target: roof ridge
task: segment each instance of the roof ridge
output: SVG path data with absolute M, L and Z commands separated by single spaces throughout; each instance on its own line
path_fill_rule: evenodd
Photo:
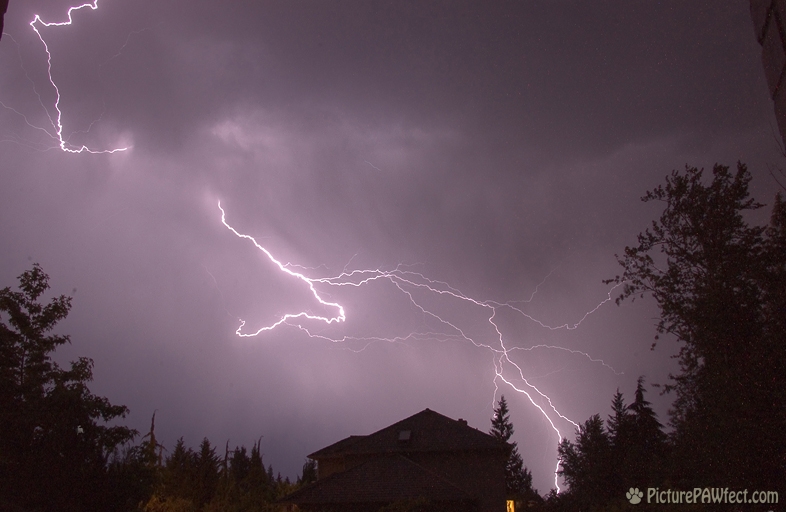
M 467 421 L 457 420 L 427 408 L 364 436 L 351 436 L 330 445 L 309 455 L 313 459 L 340 457 L 351 454 L 376 454 L 411 452 L 435 452 L 497 449 L 498 441 L 488 434 L 468 425 Z M 400 431 L 411 430 L 411 436 L 401 437 Z

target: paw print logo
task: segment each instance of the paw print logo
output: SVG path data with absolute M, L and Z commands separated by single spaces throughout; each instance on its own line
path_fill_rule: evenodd
M 626 492 L 626 497 L 630 503 L 635 505 L 640 503 L 644 493 L 637 488 L 630 488 L 628 492 Z

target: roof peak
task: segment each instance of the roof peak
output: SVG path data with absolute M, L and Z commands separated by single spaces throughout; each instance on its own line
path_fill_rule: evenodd
M 313 459 L 337 457 L 350 454 L 374 454 L 404 452 L 494 450 L 501 449 L 502 445 L 490 435 L 468 425 L 467 421 L 462 419 L 456 420 L 427 408 L 421 411 L 365 436 L 351 436 L 309 455 Z

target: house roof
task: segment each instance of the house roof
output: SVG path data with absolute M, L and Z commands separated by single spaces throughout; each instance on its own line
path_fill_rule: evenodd
M 452 451 L 501 450 L 507 449 L 506 444 L 502 443 L 491 436 L 467 425 L 466 421 L 454 420 L 429 409 L 425 410 L 371 434 L 364 436 L 351 436 L 307 456 L 315 460 L 350 455 L 434 451 Z
M 402 455 L 392 454 L 386 456 L 374 458 L 349 470 L 328 476 L 281 499 L 281 503 L 316 504 L 386 503 L 423 497 L 435 502 L 447 502 L 468 501 L 472 498 L 458 487 Z

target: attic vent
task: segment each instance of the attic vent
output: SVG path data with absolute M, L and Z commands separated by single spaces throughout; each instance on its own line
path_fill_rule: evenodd
M 400 430 L 399 433 L 398 438 L 399 442 L 407 442 L 411 440 L 411 431 L 409 430 Z
M 467 426 L 468 424 L 467 420 L 465 420 L 461 418 L 459 418 L 458 421 L 461 425 Z

